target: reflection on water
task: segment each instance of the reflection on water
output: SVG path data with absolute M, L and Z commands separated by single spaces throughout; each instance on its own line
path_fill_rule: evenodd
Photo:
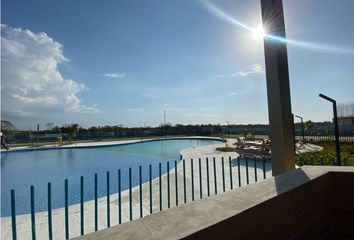
M 75 164 L 76 159 L 75 158 L 75 150 L 73 149 L 68 149 L 66 156 L 66 159 L 68 166 L 74 166 Z
M 187 148 L 199 146 L 208 144 L 212 144 L 219 143 L 219 141 L 207 140 L 184 139 L 186 140 L 172 140 L 158 141 L 154 141 L 139 143 L 137 148 L 136 144 L 131 144 L 116 146 L 110 146 L 102 148 L 102 150 L 108 151 L 125 152 L 134 153 L 152 156 L 158 156 L 175 158 L 179 156 L 178 154 L 182 149 Z

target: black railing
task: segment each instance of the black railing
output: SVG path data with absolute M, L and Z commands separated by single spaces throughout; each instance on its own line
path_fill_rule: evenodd
M 334 142 L 335 138 L 334 132 L 333 130 L 319 131 L 321 130 L 315 131 L 304 131 L 304 134 L 300 131 L 297 130 L 294 132 L 296 137 L 298 140 L 302 140 L 303 135 L 304 135 L 305 141 L 320 142 Z M 341 142 L 345 142 L 350 143 L 354 142 L 354 131 L 348 131 L 350 130 L 345 131 L 341 130 L 339 132 L 339 141 Z

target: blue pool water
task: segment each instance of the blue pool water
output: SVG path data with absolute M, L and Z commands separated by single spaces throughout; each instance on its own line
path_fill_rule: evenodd
M 152 164 L 152 172 L 153 178 L 157 177 L 159 173 L 159 163 L 162 163 L 162 173 L 165 173 L 167 168 L 167 162 L 170 162 L 170 169 L 174 167 L 174 162 L 179 160 L 179 152 L 185 148 L 220 143 L 220 141 L 200 139 L 178 139 L 174 140 L 162 140 L 136 143 L 132 144 L 101 147 L 62 149 L 40 150 L 24 151 L 1 153 L 1 216 L 10 216 L 10 190 L 15 188 L 16 202 L 16 214 L 23 214 L 30 213 L 30 187 L 32 184 L 35 188 L 35 204 L 36 212 L 47 210 L 47 183 L 51 181 L 52 187 L 52 208 L 64 207 L 64 179 L 68 179 L 69 185 L 69 205 L 74 204 L 79 202 L 80 182 L 80 176 L 84 176 L 84 183 L 85 201 L 94 199 L 94 174 L 98 173 L 98 193 L 99 197 L 106 195 L 106 172 L 110 170 L 110 193 L 116 193 L 118 188 L 118 169 L 121 169 L 122 186 L 122 190 L 128 189 L 128 169 L 132 167 L 132 186 L 139 185 L 139 166 L 142 166 L 142 178 L 144 183 L 149 180 L 149 164 Z

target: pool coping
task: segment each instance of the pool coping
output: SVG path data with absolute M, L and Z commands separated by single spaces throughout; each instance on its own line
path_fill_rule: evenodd
M 186 136 L 184 137 L 166 137 L 147 139 L 122 140 L 112 141 L 97 142 L 81 143 L 77 143 L 65 145 L 46 145 L 39 147 L 15 147 L 9 150 L 1 149 L 0 153 L 17 152 L 29 151 L 42 150 L 66 149 L 85 148 L 95 148 L 111 146 L 128 145 L 143 142 L 149 142 L 165 140 L 169 140 L 190 139 L 201 140 L 205 139 L 212 140 L 223 141 L 222 138 L 218 137 L 195 136 Z

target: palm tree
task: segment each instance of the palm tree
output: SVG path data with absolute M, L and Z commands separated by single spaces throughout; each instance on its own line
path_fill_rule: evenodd
M 69 142 L 71 143 L 72 139 L 72 137 L 77 130 L 79 126 L 79 125 L 75 123 L 76 124 L 70 124 L 65 127 L 66 128 L 66 132 L 68 133 Z

